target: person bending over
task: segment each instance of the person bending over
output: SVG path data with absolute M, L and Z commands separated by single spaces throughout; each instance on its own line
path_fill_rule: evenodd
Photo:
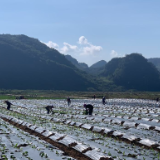
M 48 114 L 51 112 L 53 112 L 52 108 L 54 108 L 52 104 L 52 106 L 50 106 L 49 105 L 45 107 L 47 111 L 47 115 Z
M 7 100 L 3 102 L 7 104 L 7 109 L 10 110 L 11 105 L 14 105 L 12 103 Z
M 84 108 L 86 109 L 86 114 L 88 112 L 89 115 L 92 115 L 93 110 L 93 106 L 90 104 L 84 104 Z

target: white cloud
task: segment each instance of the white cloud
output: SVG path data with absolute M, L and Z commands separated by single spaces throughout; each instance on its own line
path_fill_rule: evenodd
M 65 53 L 69 50 L 67 46 L 63 46 L 60 51 L 60 52 Z
M 110 54 L 112 58 L 113 57 L 118 57 L 118 53 L 114 50 L 112 50 Z
M 82 35 L 79 39 L 78 43 L 81 44 L 89 44 L 87 39 L 83 36 Z
M 64 45 L 68 47 L 68 48 L 72 50 L 76 50 L 77 48 L 77 46 L 71 45 L 65 42 L 64 41 Z
M 53 48 L 58 49 L 59 45 L 51 41 L 48 42 L 43 44 L 46 44 L 49 48 Z
M 90 46 L 84 47 L 82 52 L 81 55 L 93 55 L 93 54 L 102 50 L 102 47 L 101 46 L 97 46 L 93 45 L 90 44 Z
M 60 49 L 60 52 L 64 53 L 69 52 L 71 52 L 72 50 L 72 52 L 77 50 L 77 46 L 73 45 L 71 45 L 68 43 L 64 42 L 63 44 L 65 45 Z
M 88 41 L 84 36 L 81 36 L 79 39 L 78 43 L 82 45 L 82 44 L 85 45 L 87 45 L 79 50 L 81 50 L 81 54 L 79 55 L 93 55 L 93 54 L 102 50 L 102 47 L 101 46 L 97 46 L 92 44 L 89 42 Z
M 102 50 L 102 47 L 101 46 L 93 45 L 92 43 L 88 42 L 88 41 L 84 36 L 80 36 L 78 42 L 79 45 L 75 46 L 77 45 L 72 45 L 66 42 L 64 42 L 62 47 L 59 47 L 59 45 L 51 41 L 50 41 L 46 43 L 42 42 L 43 43 L 47 45 L 48 47 L 57 49 L 60 53 L 67 54 L 67 53 L 76 55 L 81 57 L 85 56 L 94 55 Z

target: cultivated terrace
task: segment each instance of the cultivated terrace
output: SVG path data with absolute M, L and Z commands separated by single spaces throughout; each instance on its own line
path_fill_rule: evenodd
M 2 99 L 0 102 L 0 159 L 5 160 L 10 159 L 17 160 L 21 159 L 26 160 L 64 160 L 134 160 L 160 160 L 160 103 L 154 100 L 132 99 L 107 99 L 105 105 L 103 105 L 100 99 L 73 99 L 71 104 L 69 107 L 65 99 L 57 100 L 48 99 L 40 100 L 35 99 L 29 100 L 22 99 L 24 100 L 9 100 L 13 104 L 10 110 L 6 109 L 6 105 Z M 92 116 L 86 115 L 84 113 L 84 109 L 83 104 L 92 104 L 94 107 Z M 45 108 L 48 104 L 54 106 L 52 113 L 48 114 Z

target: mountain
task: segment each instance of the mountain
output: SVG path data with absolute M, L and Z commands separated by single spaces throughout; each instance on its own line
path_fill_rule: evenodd
M 95 75 L 96 76 L 103 72 L 104 69 L 106 64 L 108 63 L 104 60 L 100 60 L 102 61 L 97 61 L 99 62 L 95 63 L 91 66 L 89 68 L 87 72 L 92 75 Z
M 80 91 L 85 91 L 89 89 L 96 89 L 97 85 L 91 81 L 91 78 L 85 73 L 79 70 L 61 54 L 56 50 L 48 47 L 37 39 L 33 38 L 23 35 L 16 35 L 2 34 L 0 37 L 0 72 L 1 76 L 0 81 L 0 89 L 37 89 L 57 90 Z
M 103 60 L 100 61 L 94 64 L 90 67 L 88 67 L 88 65 L 84 63 L 79 63 L 76 59 L 69 55 L 65 55 L 66 59 L 70 61 L 74 66 L 81 70 L 86 72 L 87 73 L 91 75 L 97 76 L 99 74 L 104 70 L 104 66 L 105 66 L 107 62 Z
M 160 58 L 149 58 L 148 61 L 154 64 L 159 71 L 160 71 Z
M 84 71 L 88 69 L 88 65 L 84 63 L 79 63 L 76 59 L 69 55 L 65 55 L 66 59 L 69 61 L 79 69 Z
M 160 74 L 153 64 L 151 63 L 141 55 L 136 53 L 132 53 L 134 54 L 126 55 L 126 57 L 120 58 L 115 58 L 108 62 L 105 67 L 104 71 L 99 75 L 105 77 L 108 79 L 112 80 L 116 85 L 121 86 L 126 90 L 130 90 L 147 91 L 159 91 L 160 89 Z
M 91 66 L 89 67 L 92 68 L 101 68 L 106 67 L 104 66 L 108 63 L 104 60 L 100 60 L 102 61 L 97 61 L 99 62 L 95 63 Z
M 55 90 L 78 91 L 124 91 L 128 90 L 145 91 L 160 91 L 160 73 L 152 63 L 148 62 L 142 55 L 134 53 L 122 58 L 114 58 L 109 62 L 101 61 L 89 67 L 84 63 L 80 63 L 75 59 L 70 56 L 65 56 L 61 54 L 56 50 L 48 47 L 37 39 L 33 38 L 23 35 L 16 35 L 2 34 L 0 37 L 0 72 L 1 76 L 0 81 L 0 89 L 15 89 L 24 90 L 28 89 L 47 90 Z M 94 76 L 87 74 L 89 73 L 94 75 Z

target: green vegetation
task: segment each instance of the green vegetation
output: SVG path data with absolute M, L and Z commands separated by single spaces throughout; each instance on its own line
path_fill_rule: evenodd
M 72 99 L 76 99 L 93 98 L 94 93 L 96 95 L 96 99 L 102 99 L 102 98 L 104 95 L 107 99 L 112 98 L 127 98 L 132 99 L 130 98 L 141 99 L 149 99 L 156 100 L 157 97 L 160 97 L 160 92 L 122 92 L 72 92 L 64 91 L 40 90 L 0 90 L 0 99 L 16 99 L 16 97 L 20 96 L 24 96 L 24 98 L 29 99 L 65 99 L 69 96 Z M 55 110 L 54 112 L 56 112 Z

